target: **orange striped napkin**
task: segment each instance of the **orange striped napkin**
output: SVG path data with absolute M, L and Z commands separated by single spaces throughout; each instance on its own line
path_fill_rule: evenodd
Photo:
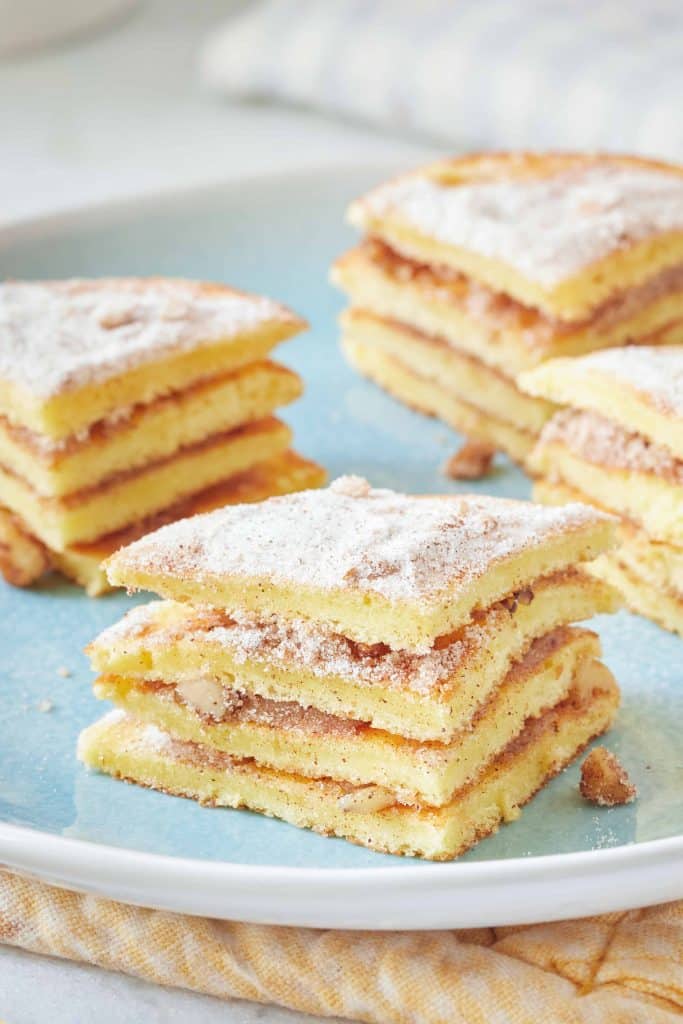
M 457 931 L 393 933 L 328 931 L 222 922 L 127 906 L 97 897 L 65 891 L 0 870 L 0 941 L 39 953 L 92 963 L 161 984 L 181 987 L 222 998 L 239 998 L 288 1007 L 303 1012 L 377 1024 L 672 1024 L 683 1016 L 683 901 L 646 909 L 560 923 Z

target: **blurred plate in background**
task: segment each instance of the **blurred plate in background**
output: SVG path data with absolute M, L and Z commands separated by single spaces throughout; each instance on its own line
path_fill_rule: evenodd
M 0 57 L 33 51 L 78 35 L 98 29 L 111 20 L 126 13 L 137 4 L 137 0 L 0 0 Z

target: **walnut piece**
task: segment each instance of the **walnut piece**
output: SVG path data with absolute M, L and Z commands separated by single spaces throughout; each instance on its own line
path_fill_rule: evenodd
M 6 509 L 0 507 L 0 573 L 9 584 L 18 587 L 28 587 L 51 568 L 51 560 L 47 549 L 35 538 L 21 527 L 13 515 Z
M 242 705 L 243 700 L 238 693 L 224 689 L 217 680 L 198 676 L 194 678 L 180 679 L 175 685 L 176 693 L 184 703 L 189 705 L 201 714 L 219 722 L 228 716 Z
M 451 479 L 462 480 L 472 480 L 482 478 L 490 472 L 496 449 L 485 443 L 475 440 L 467 440 L 445 463 L 442 468 L 443 474 Z
M 604 747 L 596 747 L 588 755 L 581 766 L 580 792 L 585 799 L 600 806 L 611 807 L 632 802 L 637 797 L 637 789 L 630 780 L 627 773 L 614 754 Z
M 517 610 L 519 604 L 527 606 L 531 604 L 535 596 L 532 588 L 525 588 L 514 592 L 509 596 L 501 600 L 499 604 L 507 609 L 512 616 Z

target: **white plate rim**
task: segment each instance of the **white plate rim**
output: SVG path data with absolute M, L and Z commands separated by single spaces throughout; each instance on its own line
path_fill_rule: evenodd
M 599 850 L 475 862 L 356 868 L 294 867 L 243 864 L 157 854 L 67 837 L 0 822 L 0 859 L 5 866 L 65 888 L 94 893 L 120 901 L 170 911 L 266 924 L 335 928 L 415 930 L 533 923 L 628 909 L 683 898 L 683 835 Z
M 30 875 L 61 887 L 157 909 L 257 923 L 313 927 L 406 930 L 524 924 L 617 911 L 683 898 L 683 835 L 597 850 L 473 862 L 360 868 L 290 867 L 246 864 L 170 856 L 72 838 L 0 821 L 0 863 L 18 873 Z M 0 246 L 4 247 L 87 222 L 108 222 L 124 216 L 200 199 L 245 185 L 279 183 L 348 171 L 377 174 L 377 181 L 396 172 L 398 161 L 374 159 L 330 163 L 323 161 L 277 172 L 263 170 L 203 184 L 168 188 L 67 207 L 0 226 Z
M 379 160 L 375 157 L 362 157 L 355 160 L 347 159 L 332 161 L 321 159 L 275 171 L 263 167 L 247 173 L 221 177 L 187 185 L 165 184 L 160 187 L 149 187 L 111 198 L 96 199 L 82 203 L 68 202 L 55 211 L 35 214 L 0 223 L 0 247 L 34 239 L 46 232 L 57 232 L 66 227 L 77 225 L 81 222 L 106 223 L 123 216 L 140 212 L 159 210 L 171 205 L 218 196 L 225 191 L 256 184 L 281 183 L 313 177 L 317 178 L 322 174 L 341 175 L 345 173 L 366 173 L 379 179 L 398 175 L 406 164 L 398 158 Z

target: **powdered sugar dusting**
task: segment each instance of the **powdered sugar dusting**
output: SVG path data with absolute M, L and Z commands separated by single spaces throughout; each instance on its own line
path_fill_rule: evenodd
M 207 642 L 221 644 L 227 648 L 238 665 L 250 660 L 275 662 L 285 666 L 301 667 L 321 678 L 334 676 L 363 685 L 381 685 L 423 693 L 431 692 L 451 677 L 457 669 L 480 643 L 483 637 L 491 633 L 491 621 L 487 622 L 488 629 L 476 624 L 465 627 L 461 637 L 442 649 L 432 649 L 424 654 L 392 650 L 382 645 L 360 645 L 323 626 L 296 619 L 288 622 L 273 616 L 263 619 L 241 614 L 228 625 L 213 626 L 203 635 Z M 502 611 L 491 615 L 501 617 Z
M 155 724 L 147 724 L 144 728 L 141 738 L 142 743 L 147 749 L 162 750 L 167 747 L 170 741 L 169 735 L 161 730 Z
M 423 654 L 392 650 L 383 644 L 359 644 L 321 624 L 298 619 L 287 620 L 274 616 L 261 617 L 247 613 L 234 613 L 230 616 L 208 607 L 189 609 L 170 601 L 154 601 L 130 610 L 123 618 L 106 629 L 93 644 L 101 650 L 113 650 L 121 646 L 142 644 L 143 648 L 165 648 L 185 639 L 224 647 L 239 666 L 251 661 L 279 664 L 288 669 L 299 668 L 321 678 L 338 677 L 362 685 L 378 685 L 425 694 L 432 692 L 448 681 L 454 674 L 487 640 L 491 640 L 510 613 L 502 604 L 491 609 L 481 621 L 469 623 L 449 645 L 433 648 Z M 172 612 L 177 609 L 181 613 L 174 623 Z
M 142 605 L 138 605 L 129 609 L 122 618 L 113 623 L 100 633 L 91 645 L 92 649 L 99 648 L 105 649 L 113 647 L 130 638 L 139 638 L 144 636 L 153 629 L 159 613 L 165 605 L 170 607 L 172 603 L 159 600 L 153 600 Z M 91 650 L 88 646 L 86 653 Z
M 118 725 L 119 724 L 126 719 L 127 715 L 121 708 L 114 708 L 107 712 L 100 720 L 100 724 L 110 726 Z
M 427 176 L 413 175 L 379 187 L 363 200 L 358 208 L 376 216 L 397 215 L 423 235 L 506 263 L 540 285 L 553 286 L 623 246 L 661 232 L 683 229 L 683 177 L 670 173 L 605 163 L 573 168 L 548 177 L 489 181 L 455 186 L 442 184 Z
M 596 525 L 604 517 L 589 507 L 574 503 L 560 508 L 485 496 L 416 497 L 370 488 L 363 494 L 356 478 L 321 491 L 310 491 L 271 499 L 256 505 L 227 507 L 166 526 L 116 553 L 108 562 L 111 580 L 125 584 L 130 571 L 208 582 L 222 578 L 271 581 L 278 585 L 293 585 L 321 591 L 341 590 L 380 595 L 388 600 L 424 603 L 446 591 L 468 586 L 500 562 L 562 534 Z
M 609 376 L 633 389 L 650 404 L 665 413 L 683 417 L 683 346 L 631 346 L 601 350 L 580 358 L 573 363 L 572 374 L 597 372 Z
M 10 282 L 0 285 L 0 376 L 25 388 L 31 393 L 44 398 L 108 378 L 174 352 L 190 350 L 229 339 L 271 320 L 296 322 L 292 313 L 266 298 L 240 293 L 226 287 L 173 279 L 102 279 L 89 281 L 74 279 L 50 282 Z
M 368 496 L 371 491 L 371 487 L 368 481 L 363 478 L 353 475 L 349 475 L 338 478 L 330 484 L 330 490 L 334 493 L 349 496 L 347 497 L 363 498 Z
M 590 462 L 598 465 L 653 475 L 683 485 L 683 462 L 679 460 L 665 447 L 649 441 L 641 435 L 628 432 L 612 421 L 595 413 L 566 409 L 560 411 L 545 425 L 540 438 L 539 444 L 558 442 L 565 445 L 573 452 Z
M 128 737 L 129 742 L 137 748 L 147 750 L 160 751 L 169 746 L 172 738 L 153 724 L 145 724 L 134 737 Z M 99 721 L 98 726 L 109 728 L 133 721 L 132 717 L 120 708 L 115 708 L 104 715 Z

